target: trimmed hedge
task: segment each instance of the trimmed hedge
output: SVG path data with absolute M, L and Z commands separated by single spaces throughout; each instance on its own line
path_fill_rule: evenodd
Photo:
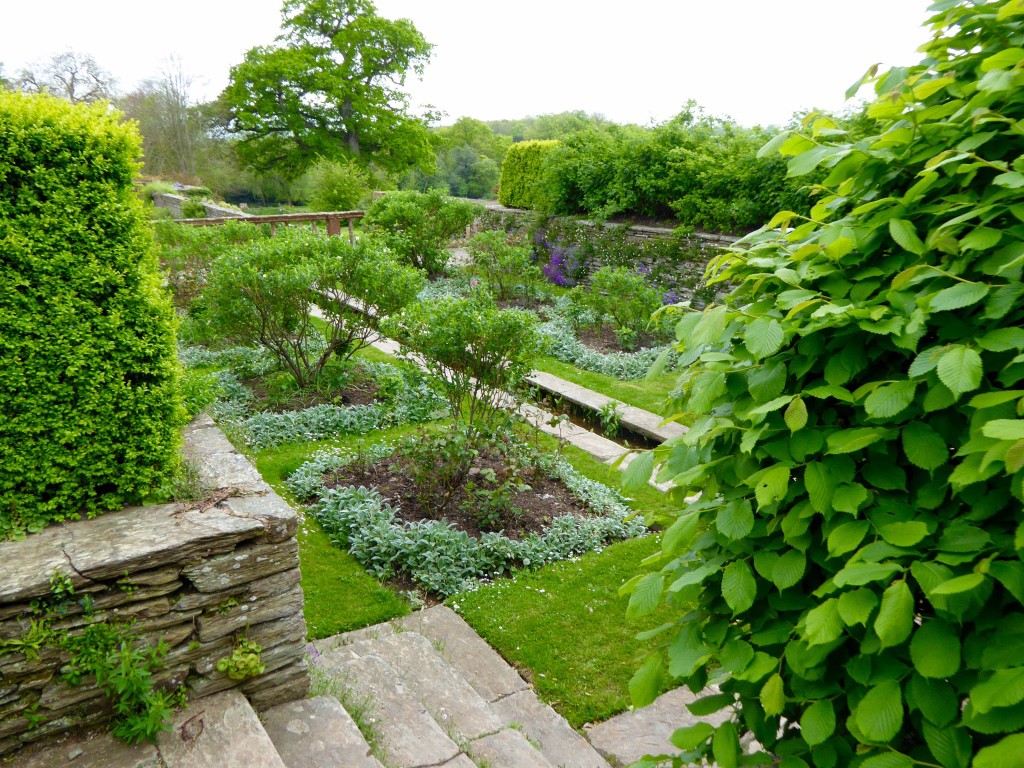
M 541 192 L 541 182 L 546 157 L 558 146 L 559 142 L 552 140 L 535 140 L 520 142 L 512 145 L 506 154 L 502 165 L 498 196 L 500 204 L 509 207 L 533 209 L 546 209 L 545 199 Z
M 172 308 L 162 294 L 142 206 L 131 187 L 141 149 L 137 129 L 124 123 L 104 105 L 74 106 L 57 98 L 0 92 L 0 286 L 0 457 L 0 541 L 39 530 L 49 523 L 110 510 L 140 498 L 164 476 L 176 451 L 181 407 L 177 386 Z

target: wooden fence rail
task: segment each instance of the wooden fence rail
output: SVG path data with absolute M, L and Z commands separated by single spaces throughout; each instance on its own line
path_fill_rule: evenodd
M 309 223 L 315 229 L 318 224 L 323 223 L 329 236 L 341 236 L 341 222 L 346 220 L 350 239 L 353 244 L 355 239 L 353 222 L 364 217 L 365 211 L 343 211 L 336 212 L 300 213 L 272 215 L 248 215 L 236 217 L 180 219 L 178 223 L 201 227 L 220 225 L 228 221 L 241 221 L 253 224 L 269 224 L 272 235 L 279 224 L 286 226 L 293 224 Z

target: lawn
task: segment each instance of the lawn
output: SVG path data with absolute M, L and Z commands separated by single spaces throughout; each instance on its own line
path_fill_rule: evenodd
M 676 373 L 663 373 L 651 378 L 631 381 L 623 381 L 607 375 L 581 369 L 549 356 L 541 356 L 535 362 L 536 369 L 552 374 L 632 406 L 657 414 L 661 413 L 670 392 L 675 388 L 678 376 Z

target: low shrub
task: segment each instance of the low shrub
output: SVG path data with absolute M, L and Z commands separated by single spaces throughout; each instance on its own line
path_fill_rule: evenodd
M 468 243 L 468 249 L 473 261 L 471 271 L 483 278 L 499 300 L 510 300 L 518 291 L 527 291 L 540 280 L 541 274 L 533 260 L 532 248 L 511 242 L 504 232 L 494 231 L 487 231 L 476 234 Z
M 182 413 L 178 391 L 172 308 L 162 293 L 143 208 L 132 187 L 140 145 L 137 131 L 104 105 L 80 106 L 53 97 L 0 91 L 0 243 L 0 285 L 0 422 L 0 540 L 40 530 L 49 523 L 101 513 L 140 499 L 166 475 L 178 444 Z
M 432 190 L 426 193 L 411 191 L 391 192 L 375 200 L 368 209 L 363 222 L 385 245 L 405 263 L 426 271 L 431 278 L 442 273 L 448 260 L 447 246 L 450 241 L 463 233 L 475 218 L 478 206 L 465 201 L 452 198 L 437 190 Z
M 389 318 L 383 325 L 384 332 L 401 343 L 403 356 L 422 364 L 444 393 L 453 415 L 472 429 L 477 418 L 484 423 L 491 423 L 503 414 L 506 394 L 516 390 L 525 376 L 532 370 L 532 364 L 541 347 L 541 341 L 536 329 L 536 318 L 532 313 L 516 310 L 499 310 L 489 296 L 476 294 L 467 298 L 446 298 L 412 304 L 400 314 Z
M 651 317 L 662 305 L 660 294 L 640 275 L 625 268 L 602 267 L 591 278 L 588 288 L 576 287 L 572 293 L 572 301 L 590 310 L 600 322 L 607 318 L 611 318 L 614 331 L 622 347 L 627 350 L 634 350 L 643 337 L 657 335 L 651 331 Z
M 181 217 L 185 219 L 198 219 L 207 217 L 207 210 L 203 202 L 199 200 L 189 199 L 185 199 L 180 204 L 180 209 Z
M 290 229 L 269 240 L 253 242 L 221 256 L 212 266 L 204 300 L 208 321 L 225 339 L 242 344 L 258 344 L 274 354 L 301 389 L 313 384 L 329 360 L 349 357 L 374 337 L 379 318 L 399 311 L 421 288 L 425 280 L 419 271 L 398 263 L 384 248 L 367 237 L 351 245 L 346 239 L 326 236 L 300 229 Z M 319 304 L 329 322 L 323 346 L 311 345 L 314 335 L 313 308 Z
M 371 192 L 371 175 L 354 160 L 330 160 L 322 157 L 311 169 L 307 175 L 310 191 L 307 203 L 311 211 L 347 211 L 359 209 L 368 202 Z

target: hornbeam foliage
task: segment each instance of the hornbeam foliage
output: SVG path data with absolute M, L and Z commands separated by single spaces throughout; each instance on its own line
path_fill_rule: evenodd
M 727 713 L 725 725 L 682 728 L 673 737 L 680 765 L 707 755 L 723 768 L 739 765 L 988 768 L 1024 765 L 1024 340 L 1024 1 L 945 2 L 933 4 L 932 31 L 919 65 L 866 75 L 878 95 L 870 110 L 878 134 L 850 143 L 828 118 L 808 118 L 802 131 L 782 135 L 762 150 L 787 155 L 794 177 L 821 167 L 828 171 L 809 219 L 785 211 L 711 264 L 713 280 L 733 287 L 724 304 L 682 316 L 676 331 L 685 371 L 671 417 L 691 425 L 685 437 L 630 465 L 633 483 L 655 464 L 681 497 L 700 491 L 700 499 L 664 521 L 663 569 L 628 584 L 634 614 L 650 610 L 663 598 L 686 614 L 663 628 L 669 674 L 697 692 L 716 682 L 721 690 L 690 705 L 694 714 Z M 665 671 L 662 656 L 653 656 L 637 674 L 631 686 L 638 705 L 657 694 Z M 764 750 L 758 758 L 742 754 L 742 733 L 751 732 Z

